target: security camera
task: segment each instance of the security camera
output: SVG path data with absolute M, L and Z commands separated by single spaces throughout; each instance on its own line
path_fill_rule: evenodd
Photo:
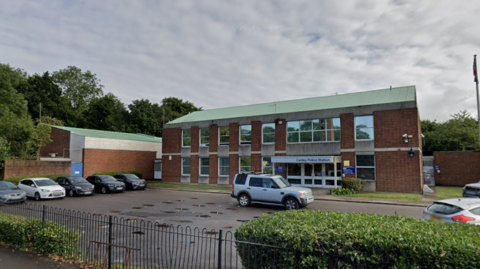
M 407 134 L 403 134 L 402 137 L 407 138 Z
M 413 135 L 409 135 L 406 137 L 411 138 L 413 137 Z

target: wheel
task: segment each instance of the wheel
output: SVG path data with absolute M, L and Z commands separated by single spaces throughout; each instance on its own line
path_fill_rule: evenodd
M 68 192 L 68 196 L 73 197 L 75 194 L 73 190 L 71 188 Z
M 102 193 L 105 194 L 107 193 L 107 188 L 106 187 L 102 187 L 101 190 Z
M 39 193 L 37 191 L 34 196 L 34 198 L 36 201 L 40 201 L 41 199 L 41 197 Z
M 285 208 L 288 210 L 297 209 L 299 208 L 299 204 L 297 200 L 294 198 L 290 197 L 285 200 Z
M 249 206 L 251 201 L 249 196 L 246 194 L 241 194 L 238 198 L 239 205 L 243 207 L 245 207 Z

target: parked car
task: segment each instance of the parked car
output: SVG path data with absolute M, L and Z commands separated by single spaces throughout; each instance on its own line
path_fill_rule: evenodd
M 467 184 L 466 184 L 463 189 L 463 197 L 473 197 L 480 198 L 480 182 L 477 183 Z
M 94 185 L 85 180 L 83 177 L 73 176 L 69 176 L 71 177 L 61 177 L 57 178 L 57 182 L 60 186 L 64 187 L 68 196 L 72 197 L 74 196 L 93 195 L 94 191 Z
M 233 181 L 231 197 L 236 198 L 240 206 L 245 207 L 250 205 L 250 203 L 277 204 L 283 205 L 287 209 L 296 209 L 307 206 L 310 203 L 314 201 L 312 190 L 308 188 L 292 186 L 289 182 L 282 177 L 277 175 L 257 174 L 245 174 L 236 174 Z
M 31 197 L 38 201 L 42 199 L 48 199 L 61 198 L 65 197 L 65 189 L 54 181 L 48 178 L 28 178 L 20 180 L 18 187 L 26 192 L 27 197 Z
M 424 210 L 422 218 L 424 220 L 429 220 L 452 223 L 455 222 L 473 224 L 480 225 L 480 199 L 476 198 L 452 198 L 448 199 L 440 200 L 435 202 Z
M 26 192 L 22 190 L 16 186 L 12 183 L 7 181 L 0 181 L 0 204 L 5 204 L 22 203 L 26 201 Z
M 125 189 L 125 185 L 123 182 L 117 181 L 114 177 L 107 175 L 93 175 L 95 176 L 90 176 L 85 179 L 90 183 L 94 185 L 94 189 L 96 192 L 100 192 L 104 194 L 108 192 L 123 192 Z
M 145 189 L 147 185 L 146 180 L 140 178 L 133 174 L 119 174 L 114 176 L 115 179 L 122 182 L 126 184 L 126 189 L 129 190 L 138 190 Z

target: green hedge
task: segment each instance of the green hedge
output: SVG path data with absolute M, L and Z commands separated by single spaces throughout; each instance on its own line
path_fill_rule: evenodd
M 119 174 L 135 174 L 137 177 L 142 178 L 143 174 L 142 172 L 136 171 L 118 171 L 116 172 L 100 172 L 93 174 L 96 175 L 108 175 L 113 176 Z
M 77 244 L 80 237 L 79 233 L 54 222 L 48 221 L 45 222 L 45 228 L 42 228 L 42 220 L 38 219 L 31 219 L 24 217 L 0 212 L 0 242 L 23 249 L 28 249 L 41 254 L 45 254 L 62 257 L 69 259 L 79 258 L 80 253 Z
M 342 179 L 342 188 L 347 189 L 349 189 L 354 191 L 357 193 L 361 193 L 363 190 L 366 184 L 366 181 L 362 179 L 349 177 L 345 177 L 343 178 Z
M 341 268 L 358 268 L 350 262 L 369 263 L 372 267 L 363 266 L 362 268 L 384 268 L 384 260 L 390 261 L 388 268 L 480 268 L 480 227 L 468 224 L 456 224 L 429 222 L 403 216 L 388 216 L 373 214 L 345 213 L 308 210 L 298 210 L 296 211 L 284 211 L 264 216 L 242 224 L 235 232 L 235 239 L 246 242 L 254 242 L 282 247 L 292 251 L 273 250 L 265 247 L 254 246 L 244 243 L 236 243 L 244 268 L 297 268 L 302 267 L 329 268 L 334 264 L 339 264 Z M 334 257 L 339 254 L 343 257 Z M 345 262 L 344 257 L 349 261 Z
M 11 177 L 4 180 L 7 181 L 14 183 L 16 186 L 18 183 L 21 179 L 30 178 L 36 177 L 49 178 L 55 181 L 58 177 L 67 176 L 71 176 L 68 174 L 59 174 L 55 175 L 45 175 L 33 176 L 29 176 Z

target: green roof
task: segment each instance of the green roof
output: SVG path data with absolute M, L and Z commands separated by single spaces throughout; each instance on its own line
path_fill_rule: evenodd
M 53 127 L 71 132 L 73 134 L 86 137 L 92 137 L 103 138 L 123 140 L 127 140 L 140 141 L 147 142 L 162 143 L 162 138 L 160 138 L 153 136 L 142 134 L 125 133 L 119 132 L 106 131 L 86 129 L 69 127 L 59 126 L 51 126 Z
M 403 87 L 390 88 L 377 90 L 334 95 L 276 102 L 240 106 L 199 111 L 194 112 L 167 123 L 172 124 L 212 120 L 246 117 L 278 114 L 287 113 L 304 112 L 318 110 L 333 109 L 350 107 L 365 106 L 416 101 L 416 91 L 415 86 L 407 86 Z

